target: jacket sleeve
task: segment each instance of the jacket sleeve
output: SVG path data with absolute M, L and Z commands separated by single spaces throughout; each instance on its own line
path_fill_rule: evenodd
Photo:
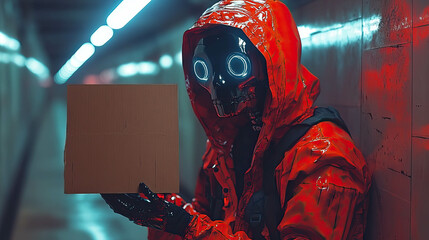
M 313 240 L 324 239 L 345 239 L 348 237 L 351 225 L 362 226 L 363 216 L 355 216 L 354 212 L 363 212 L 358 210 L 362 208 L 361 201 L 363 196 L 359 189 L 359 184 L 355 182 L 347 171 L 333 166 L 327 166 L 314 173 L 307 177 L 294 188 L 290 198 L 287 202 L 287 206 L 282 220 L 278 227 L 282 239 L 309 239 Z M 352 239 L 362 239 L 362 236 L 356 236 Z M 358 232 L 363 234 L 363 229 Z
M 362 195 L 359 191 L 359 184 L 355 183 L 348 172 L 339 168 L 332 166 L 327 166 L 315 172 L 307 177 L 293 189 L 293 196 L 288 200 L 283 219 L 278 227 L 281 235 L 281 239 L 292 240 L 344 239 L 347 237 L 352 224 L 355 210 L 360 207 L 359 200 Z M 232 233 L 230 226 L 222 221 L 211 221 L 209 217 L 200 213 L 192 221 L 189 227 L 185 239 L 234 239 L 238 240 L 251 239 L 243 232 Z M 362 236 L 354 236 L 361 240 Z
M 287 173 L 282 175 L 288 175 L 287 179 L 281 180 L 277 185 L 287 190 L 283 210 L 283 217 L 278 227 L 282 239 L 290 240 L 347 239 L 352 228 L 359 234 L 352 239 L 362 239 L 363 229 L 357 230 L 353 228 L 364 226 L 365 216 L 363 207 L 369 186 L 370 179 L 365 162 L 355 146 L 329 139 L 317 139 L 296 151 L 293 155 L 294 167 Z M 201 169 L 192 206 L 196 211 L 192 212 L 195 216 L 189 225 L 184 239 L 226 239 L 243 240 L 250 239 L 245 232 L 241 231 L 233 233 L 229 224 L 224 221 L 212 221 L 207 215 L 209 204 L 206 194 L 208 178 Z
M 278 227 L 282 239 L 295 239 L 299 238 L 315 240 L 322 239 L 338 240 L 343 239 L 362 239 L 365 225 L 368 200 L 368 193 L 371 181 L 371 175 L 363 156 L 346 133 L 331 123 L 320 123 L 307 133 L 313 137 L 298 143 L 295 151 L 285 156 L 287 161 L 294 161 L 293 166 L 281 174 L 283 180 L 278 180 L 279 192 L 285 191 L 283 202 L 284 215 Z

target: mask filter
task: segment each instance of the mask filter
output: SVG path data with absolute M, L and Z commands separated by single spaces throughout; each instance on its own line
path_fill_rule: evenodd
M 246 110 L 252 116 L 262 116 L 263 107 L 268 87 L 268 78 L 266 72 L 266 66 L 265 59 L 262 55 L 245 35 L 241 30 L 225 26 L 221 26 L 216 28 L 200 40 L 194 50 L 194 54 L 192 60 L 192 68 L 193 75 L 199 84 L 210 93 L 212 101 L 219 117 L 228 117 L 235 116 Z

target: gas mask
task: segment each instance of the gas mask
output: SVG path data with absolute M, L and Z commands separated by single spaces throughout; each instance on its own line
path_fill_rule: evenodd
M 266 65 L 264 57 L 241 30 L 229 27 L 221 26 L 211 30 L 209 34 L 202 38 L 198 43 L 194 51 L 192 62 L 192 71 L 195 78 L 200 85 L 210 93 L 212 101 L 219 117 L 228 117 L 235 116 L 243 112 L 247 111 L 252 120 L 256 123 L 261 121 L 262 113 L 268 85 L 268 79 L 266 71 Z

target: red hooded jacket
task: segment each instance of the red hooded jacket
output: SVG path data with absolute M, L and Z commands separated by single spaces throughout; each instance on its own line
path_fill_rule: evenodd
M 313 104 L 319 93 L 319 80 L 300 63 L 301 53 L 301 42 L 296 25 L 289 10 L 281 1 L 271 0 L 225 0 L 219 2 L 204 12 L 191 29 L 185 32 L 183 40 L 183 65 L 188 93 L 195 113 L 208 136 L 207 149 L 203 157 L 203 165 L 200 171 L 193 202 L 184 206 L 194 217 L 189 226 L 185 239 L 251 239 L 252 234 L 243 214 L 252 194 L 262 189 L 262 158 L 270 143 L 278 141 L 292 126 L 313 115 L 314 109 Z M 275 170 L 275 177 L 280 200 L 284 214 L 278 228 L 282 239 L 362 239 L 365 225 L 368 192 L 371 177 L 364 159 L 348 134 L 342 129 L 331 122 L 322 122 L 312 127 L 298 142 L 293 148 L 285 153 L 284 158 Z M 265 103 L 262 128 L 254 150 L 251 166 L 244 176 L 245 183 L 242 196 L 238 202 L 235 190 L 235 174 L 230 152 L 240 124 L 246 120 L 241 117 L 219 118 L 212 103 L 209 93 L 198 84 L 190 72 L 194 47 L 207 30 L 218 24 L 225 25 L 241 29 L 266 59 L 270 90 Z M 213 192 L 213 188 L 218 185 L 224 190 L 223 220 L 213 221 L 207 216 L 210 210 L 210 203 L 207 194 Z M 150 229 L 149 239 L 174 239 L 178 237 Z M 261 233 L 269 240 L 267 227 Z

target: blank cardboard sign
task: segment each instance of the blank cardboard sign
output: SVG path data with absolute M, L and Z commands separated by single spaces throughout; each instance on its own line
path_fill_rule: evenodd
M 179 192 L 178 114 L 177 85 L 69 85 L 67 89 L 67 131 L 64 162 L 65 166 L 64 176 L 65 182 L 65 193 L 136 193 L 140 182 L 146 183 L 155 192 L 162 193 Z

